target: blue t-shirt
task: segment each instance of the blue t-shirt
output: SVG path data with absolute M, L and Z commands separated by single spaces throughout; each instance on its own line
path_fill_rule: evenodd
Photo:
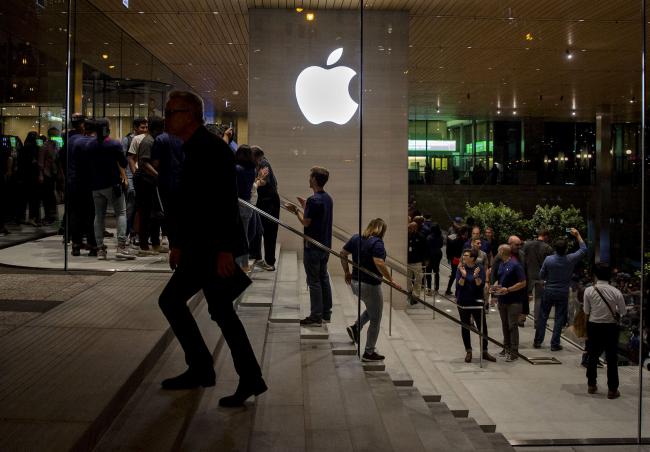
M 462 286 L 458 283 L 462 276 L 459 268 L 456 273 L 456 297 L 458 304 L 464 306 L 477 304 L 475 300 L 482 300 L 484 297 L 483 293 L 485 284 L 485 272 L 482 266 L 476 265 L 473 267 L 465 267 L 467 274 L 464 284 Z M 478 278 L 482 281 L 480 285 L 476 285 L 474 276 L 474 272 L 476 267 L 480 269 Z
M 161 189 L 171 192 L 175 192 L 179 189 L 181 169 L 184 158 L 184 154 L 182 150 L 182 139 L 164 132 L 156 137 L 151 152 L 151 161 L 159 161 L 158 172 L 158 183 Z
M 509 288 L 522 281 L 526 281 L 525 270 L 519 261 L 511 257 L 507 262 L 502 262 L 498 268 L 498 282 L 501 287 Z M 524 287 L 518 291 L 512 292 L 499 296 L 499 303 L 510 304 L 516 303 L 522 301 L 521 293 L 520 291 L 526 291 L 526 287 Z
M 386 259 L 386 253 L 383 240 L 375 236 L 365 239 L 356 233 L 343 247 L 344 250 L 352 254 L 353 262 L 376 274 L 381 278 L 381 274 L 375 264 L 373 258 Z M 353 269 L 352 274 L 352 278 L 371 285 L 377 285 L 381 284 L 381 279 L 376 279 L 362 271 L 357 271 L 357 269 Z
M 308 236 L 328 247 L 331 247 L 333 208 L 333 199 L 324 191 L 315 193 L 306 200 L 306 204 L 304 212 L 304 218 L 312 219 L 309 226 L 304 227 L 304 233 Z M 305 246 L 310 246 L 306 241 Z

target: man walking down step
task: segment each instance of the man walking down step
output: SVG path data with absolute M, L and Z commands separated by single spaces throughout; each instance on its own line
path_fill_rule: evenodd
M 299 210 L 295 204 L 286 204 L 287 209 L 297 215 L 299 221 L 304 225 L 304 234 L 328 247 L 331 247 L 333 211 L 333 201 L 329 194 L 324 191 L 324 187 L 330 175 L 327 169 L 320 167 L 312 167 L 309 179 L 310 187 L 313 191 L 313 195 L 306 200 L 297 198 L 305 212 Z M 320 326 L 323 321 L 329 322 L 331 318 L 332 302 L 332 294 L 327 266 L 329 257 L 329 253 L 310 243 L 305 241 L 303 259 L 310 296 L 311 314 L 299 323 L 304 326 Z
M 570 281 L 576 264 L 586 253 L 587 248 L 585 243 L 577 229 L 571 227 L 570 234 L 578 241 L 579 249 L 575 252 L 567 255 L 568 241 L 564 238 L 557 239 L 554 243 L 555 254 L 545 258 L 538 277 L 544 281 L 544 289 L 540 313 L 540 318 L 535 332 L 534 347 L 540 348 L 545 336 L 547 322 L 550 314 L 551 308 L 555 307 L 555 318 L 551 342 L 551 351 L 559 351 L 563 348 L 560 344 L 561 333 L 567 322 L 568 301 Z
M 261 394 L 267 390 L 260 368 L 243 325 L 233 308 L 233 301 L 251 282 L 235 263 L 233 256 L 242 254 L 245 249 L 245 236 L 239 217 L 234 154 L 223 141 L 203 127 L 203 102 L 196 94 L 176 90 L 170 94 L 165 110 L 166 130 L 184 141 L 182 149 L 185 156 L 181 169 L 179 191 L 172 194 L 169 225 L 171 247 L 169 263 L 174 273 L 160 296 L 159 304 L 184 350 L 188 371 L 162 382 L 162 387 L 169 390 L 213 386 L 215 382 L 212 354 L 206 345 L 186 302 L 202 288 L 211 318 L 217 322 L 230 349 L 236 371 L 239 376 L 239 384 L 234 394 L 220 399 L 219 404 L 226 407 L 242 406 L 249 396 Z

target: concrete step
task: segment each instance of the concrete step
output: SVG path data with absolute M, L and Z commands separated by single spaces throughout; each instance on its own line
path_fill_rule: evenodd
M 278 275 L 276 285 L 270 319 L 269 320 L 274 323 L 298 323 L 300 319 L 300 304 L 298 296 L 298 260 L 296 251 L 282 251 L 276 265 Z
M 428 402 L 426 403 L 433 418 L 438 426 L 442 431 L 445 438 L 449 443 L 453 445 L 453 450 L 466 451 L 471 451 L 476 450 L 474 446 L 461 427 L 458 422 L 458 418 L 453 414 L 448 406 L 443 402 Z

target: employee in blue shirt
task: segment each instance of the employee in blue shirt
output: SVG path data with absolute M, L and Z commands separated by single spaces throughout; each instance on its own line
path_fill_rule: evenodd
M 320 167 L 312 167 L 310 173 L 309 182 L 314 194 L 306 200 L 297 198 L 305 212 L 300 211 L 296 205 L 287 203 L 286 208 L 295 214 L 304 227 L 304 234 L 327 247 L 331 247 L 333 211 L 333 201 L 329 194 L 324 191 L 324 187 L 328 180 L 329 176 L 327 169 Z M 305 240 L 303 260 L 310 296 L 311 312 L 309 316 L 301 320 L 300 324 L 304 326 L 321 326 L 322 321 L 329 322 L 331 317 L 332 303 L 332 292 L 327 268 L 329 256 L 329 252 Z
M 561 331 L 567 322 L 567 318 L 569 287 L 574 268 L 577 263 L 586 253 L 587 247 L 578 230 L 572 227 L 569 232 L 579 242 L 579 249 L 575 252 L 567 255 L 568 240 L 564 238 L 557 239 L 554 243 L 554 254 L 545 258 L 539 274 L 539 279 L 544 281 L 544 289 L 540 313 L 540 318 L 536 328 L 534 343 L 534 348 L 540 348 L 545 336 L 546 327 L 551 308 L 555 306 L 555 318 L 551 342 L 551 351 L 559 351 L 563 348 L 560 344 Z

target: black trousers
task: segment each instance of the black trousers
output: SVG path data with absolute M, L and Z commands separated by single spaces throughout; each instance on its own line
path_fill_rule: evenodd
M 243 325 L 233 307 L 233 300 L 224 299 L 223 294 L 228 290 L 223 290 L 225 282 L 213 274 L 214 264 L 210 265 L 205 259 L 197 260 L 183 258 L 159 298 L 159 306 L 170 324 L 185 353 L 185 360 L 191 370 L 198 373 L 213 371 L 213 358 L 187 305 L 187 301 L 195 294 L 202 289 L 208 304 L 208 309 L 212 319 L 218 324 L 230 349 L 236 371 L 242 381 L 255 381 L 261 377 L 261 370 Z
M 154 206 L 154 196 L 158 196 L 156 193 L 156 186 L 153 184 L 144 180 L 139 174 L 134 175 L 134 182 L 136 194 L 136 209 L 138 213 L 139 219 L 138 236 L 141 249 L 148 249 L 150 239 L 152 247 L 160 245 L 160 237 L 161 221 L 152 217 Z
M 482 350 L 487 352 L 488 346 L 488 339 L 487 341 L 488 329 L 486 321 L 485 309 L 461 309 L 459 306 L 458 310 L 460 319 L 464 324 L 473 325 L 480 331 L 481 329 L 481 321 L 483 324 L 483 332 L 484 336 L 482 342 Z M 466 352 L 472 350 L 471 341 L 471 334 L 475 334 L 465 328 L 461 327 L 461 333 Z
M 264 259 L 267 264 L 274 265 L 276 260 L 275 255 L 278 230 L 278 224 L 260 215 L 263 228 L 264 254 Z M 279 218 L 280 210 L 280 202 L 279 197 L 276 193 L 273 198 L 258 199 L 257 207 L 275 218 Z M 258 235 L 255 240 L 251 243 L 251 256 L 254 258 L 261 258 L 261 242 L 262 236 Z
M 614 391 L 618 389 L 619 384 L 618 371 L 618 348 L 619 328 L 617 324 L 611 323 L 601 323 L 587 322 L 587 335 L 589 339 L 587 345 L 588 359 L 586 375 L 588 381 L 588 385 L 594 386 L 597 382 L 597 366 L 599 358 L 604 351 L 606 356 L 607 364 L 607 383 L 609 391 Z
M 426 267 L 426 284 L 428 289 L 431 289 L 432 285 L 432 273 L 434 276 L 434 287 L 437 292 L 439 289 L 439 285 L 440 279 L 439 270 L 440 262 L 442 258 L 441 252 L 439 255 L 435 255 L 431 256 L 428 263 Z
M 84 235 L 86 237 L 88 245 L 94 249 L 97 245 L 94 230 L 95 207 L 91 190 L 77 189 L 70 188 L 68 193 L 69 199 L 68 206 L 69 212 L 65 213 L 69 215 L 70 237 L 73 244 L 78 245 L 82 243 Z
M 451 292 L 451 289 L 456 279 L 457 265 L 450 264 L 450 272 L 451 270 L 450 276 L 447 287 L 447 292 Z

